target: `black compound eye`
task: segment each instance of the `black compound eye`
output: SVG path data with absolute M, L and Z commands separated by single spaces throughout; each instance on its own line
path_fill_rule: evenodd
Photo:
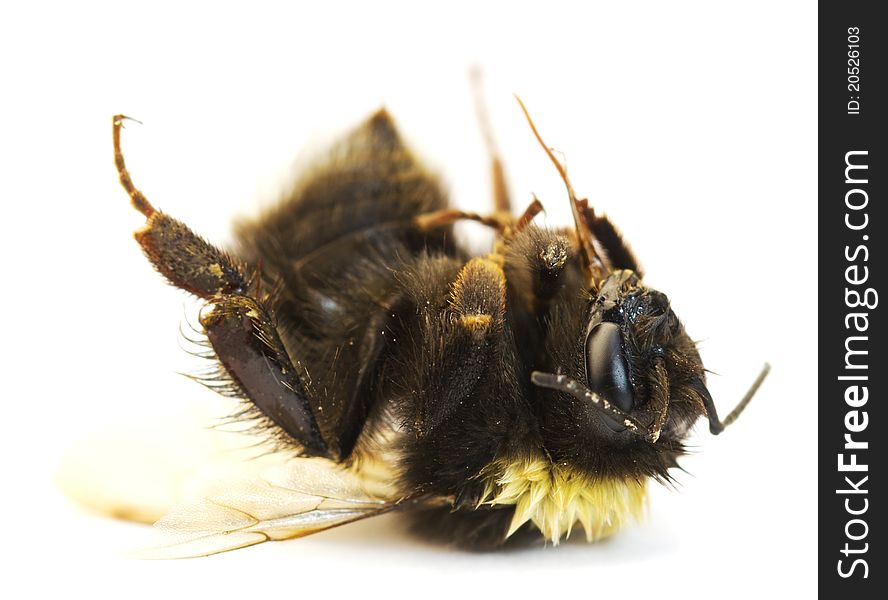
M 626 412 L 630 412 L 634 405 L 634 395 L 627 362 L 622 349 L 621 331 L 617 324 L 610 322 L 602 322 L 595 326 L 588 335 L 585 343 L 587 384 L 589 388 Z

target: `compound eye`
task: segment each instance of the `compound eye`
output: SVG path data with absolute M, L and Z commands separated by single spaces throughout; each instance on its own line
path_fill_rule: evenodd
M 630 412 L 634 404 L 634 393 L 630 379 L 628 365 L 622 349 L 621 331 L 617 323 L 603 322 L 595 326 L 588 335 L 585 343 L 587 384 L 590 389 L 616 405 L 625 412 Z

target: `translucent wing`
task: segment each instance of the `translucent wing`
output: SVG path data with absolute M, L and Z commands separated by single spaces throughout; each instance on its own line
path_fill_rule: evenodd
M 356 472 L 345 470 L 324 459 L 294 459 L 284 465 L 267 468 L 257 478 L 216 482 L 207 488 L 201 498 L 178 507 L 157 522 L 156 526 L 167 540 L 157 547 L 137 554 L 144 558 L 179 558 L 203 556 L 249 546 L 271 540 L 280 540 L 300 537 L 364 518 L 384 513 L 399 504 L 386 484 Z
M 55 479 L 58 486 L 67 496 L 91 510 L 110 516 L 146 523 L 153 523 L 204 488 L 202 482 L 227 477 L 246 477 L 271 464 L 279 464 L 281 460 L 268 457 L 255 458 L 258 450 L 245 447 L 256 442 L 247 437 L 201 427 L 208 420 L 197 416 L 177 414 L 166 420 L 153 420 L 136 424 L 125 423 L 89 434 L 67 450 L 61 460 Z
M 56 476 L 57 485 L 70 497 L 88 508 L 110 516 L 156 524 L 160 541 L 156 548 L 134 554 L 139 557 L 162 558 L 202 556 L 273 540 L 299 537 L 391 510 L 398 504 L 397 493 L 390 484 L 395 478 L 387 465 L 395 463 L 379 454 L 377 461 L 361 460 L 359 468 L 347 469 L 323 459 L 294 458 L 286 453 L 258 454 L 263 448 L 262 439 L 198 426 L 210 419 L 200 412 L 132 426 L 119 425 L 108 431 L 89 436 L 66 452 Z

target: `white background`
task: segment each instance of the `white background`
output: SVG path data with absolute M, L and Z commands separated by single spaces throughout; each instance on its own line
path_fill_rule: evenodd
M 328 8 L 217 3 L 165 6 L 154 1 L 140 6 L 30 3 L 27 8 L 0 8 L 0 241 L 4 266 L 2 492 L 4 585 L 30 597 L 44 591 L 98 597 L 176 597 L 187 592 L 244 598 L 247 594 L 302 597 L 583 597 L 738 598 L 753 594 L 812 597 L 816 579 L 816 16 L 814 3 L 502 3 L 483 7 L 461 2 L 335 4 Z M 717 439 L 701 423 L 677 490 L 655 487 L 647 521 L 600 545 L 577 543 L 494 554 L 456 552 L 411 538 L 394 515 L 299 540 L 265 545 L 212 558 L 177 562 L 139 562 L 120 557 L 143 539 L 143 528 L 90 515 L 62 498 L 51 482 L 63 451 L 79 438 L 117 423 L 173 418 L 192 402 L 214 402 L 200 387 L 175 374 L 189 364 L 175 342 L 185 297 L 154 274 L 130 236 L 142 221 L 116 183 L 111 150 L 111 115 L 122 111 L 144 121 L 125 130 L 124 145 L 134 178 L 150 200 L 214 241 L 225 243 L 233 219 L 274 201 L 300 163 L 382 104 L 394 114 L 406 138 L 444 179 L 457 205 L 484 211 L 489 195 L 484 151 L 474 117 L 466 73 L 471 63 L 483 66 L 490 111 L 516 203 L 538 194 L 549 211 L 549 223 L 566 224 L 567 206 L 560 180 L 530 135 L 511 93 L 523 97 L 548 143 L 565 153 L 576 190 L 615 218 L 647 269 L 648 283 L 666 292 L 693 337 L 700 339 L 714 397 L 725 415 L 767 359 L 774 373 L 741 420 Z

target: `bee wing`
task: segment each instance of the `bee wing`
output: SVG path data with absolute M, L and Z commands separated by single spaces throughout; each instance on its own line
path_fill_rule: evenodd
M 140 558 L 180 558 L 204 556 L 245 547 L 271 540 L 281 540 L 300 537 L 364 518 L 384 513 L 398 505 L 392 489 L 378 481 L 370 481 L 360 473 L 343 469 L 327 459 L 293 459 L 284 465 L 266 468 L 259 477 L 234 481 L 219 481 L 210 485 L 199 499 L 182 505 L 159 520 L 155 525 L 165 539 L 158 547 L 136 553 Z
M 201 427 L 204 421 L 183 416 L 180 422 L 173 417 L 170 422 L 150 421 L 137 424 L 124 423 L 88 434 L 65 451 L 55 475 L 55 482 L 62 492 L 80 505 L 105 515 L 149 524 L 155 522 L 173 508 L 194 496 L 192 492 L 202 489 L 201 482 L 222 477 L 244 477 L 269 464 L 269 459 L 249 460 L 257 453 L 241 447 L 253 441 L 233 434 Z
M 273 540 L 298 537 L 388 511 L 397 505 L 397 492 L 390 484 L 395 478 L 388 465 L 395 463 L 381 453 L 375 461 L 361 460 L 359 470 L 348 470 L 324 459 L 294 458 L 285 452 L 258 454 L 265 449 L 262 438 L 203 427 L 212 411 L 185 413 L 154 422 L 142 422 L 137 425 L 122 424 L 86 437 L 66 452 L 54 479 L 63 492 L 78 503 L 103 514 L 156 525 L 160 539 L 156 548 L 134 553 L 138 557 L 164 558 L 202 556 Z

